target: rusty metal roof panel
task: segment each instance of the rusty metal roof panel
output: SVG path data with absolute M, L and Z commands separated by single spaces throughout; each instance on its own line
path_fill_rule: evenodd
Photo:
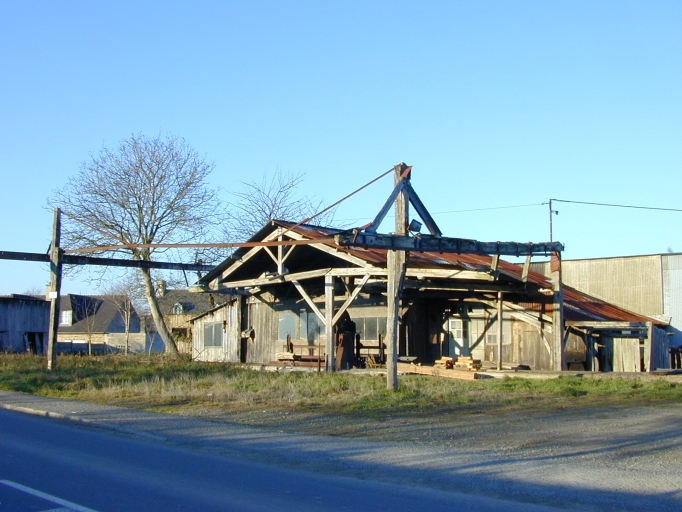
M 565 285 L 564 292 L 565 315 L 568 320 L 624 321 L 631 322 L 649 322 L 654 319 L 633 313 L 578 291 Z M 411 251 L 409 257 L 409 267 L 414 268 L 452 268 L 482 272 L 491 272 L 492 256 L 468 254 L 424 252 Z M 277 220 L 265 227 L 248 241 L 261 240 L 279 226 L 286 228 L 302 236 L 312 240 L 331 239 L 334 235 L 344 232 L 344 230 L 305 224 L 297 225 L 291 222 Z M 324 244 L 338 251 L 349 254 L 377 267 L 385 267 L 387 260 L 387 249 L 370 249 L 359 247 L 340 247 L 325 240 Z M 498 271 L 507 278 L 522 281 L 523 267 L 500 259 L 498 263 Z M 540 289 L 548 290 L 552 288 L 552 280 L 542 274 L 531 270 L 527 277 L 527 282 L 536 286 Z M 238 249 L 233 257 L 238 257 L 249 249 Z M 226 264 L 221 264 L 221 268 L 226 268 Z M 658 325 L 663 323 L 654 320 Z

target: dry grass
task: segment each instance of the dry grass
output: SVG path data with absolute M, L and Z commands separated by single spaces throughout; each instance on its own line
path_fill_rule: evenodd
M 388 392 L 383 377 L 342 373 L 324 374 L 298 372 L 284 373 L 255 371 L 235 365 L 200 363 L 156 357 L 132 357 L 112 356 L 98 357 L 60 356 L 57 371 L 47 372 L 44 368 L 44 358 L 25 355 L 1 354 L 0 359 L 0 389 L 128 406 L 189 413 L 193 410 L 249 411 L 255 408 L 282 411 L 313 411 L 322 414 L 380 416 L 395 414 L 420 414 L 428 411 L 493 412 L 575 406 L 676 402 L 682 401 L 682 386 L 664 381 L 646 382 L 616 379 L 595 380 L 566 377 L 551 380 L 495 379 L 476 381 L 461 381 L 413 375 L 400 377 L 400 389 L 396 392 Z

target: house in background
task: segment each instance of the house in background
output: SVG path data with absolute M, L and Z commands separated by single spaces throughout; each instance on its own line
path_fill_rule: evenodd
M 467 356 L 510 367 L 525 365 L 534 370 L 650 371 L 669 367 L 667 325 L 664 319 L 635 313 L 565 285 L 562 290 L 563 325 L 554 326 L 556 305 L 553 281 L 542 274 L 490 256 L 467 254 L 411 251 L 409 257 L 400 312 L 398 355 L 414 358 L 427 365 L 444 356 Z M 241 248 L 201 279 L 195 289 L 226 294 L 226 304 L 194 319 L 193 356 L 199 360 L 266 364 L 278 360 L 286 351 L 295 357 L 324 358 L 328 336 L 337 336 L 332 345 L 342 368 L 383 359 L 387 320 L 387 250 L 337 245 L 334 237 L 343 234 L 343 230 L 273 220 L 248 241 L 253 242 L 287 240 L 310 242 L 271 250 L 265 247 Z M 352 337 L 339 332 L 342 323 L 352 328 Z M 326 325 L 331 317 L 337 333 L 326 333 Z M 562 337 L 552 336 L 555 329 L 561 329 Z M 354 338 L 356 343 L 338 342 Z
M 34 354 L 43 354 L 47 344 L 50 303 L 41 298 L 27 295 L 14 294 L 0 297 L 0 352 L 13 352 L 17 353 L 26 352 Z
M 146 334 L 140 330 L 140 320 L 127 297 L 110 295 L 98 296 L 89 296 L 73 294 L 60 296 L 60 305 L 57 344 L 57 350 L 61 353 L 86 353 L 98 354 L 114 352 L 126 352 L 126 332 L 128 332 L 128 349 L 130 353 L 143 352 L 147 347 Z
M 187 289 L 169 289 L 166 282 L 159 279 L 156 283 L 156 297 L 163 317 L 176 343 L 180 353 L 191 354 L 193 329 L 192 319 L 214 308 L 222 299 L 217 302 L 213 294 L 200 294 L 192 293 Z M 155 338 L 154 347 L 163 351 L 163 344 L 157 334 Z

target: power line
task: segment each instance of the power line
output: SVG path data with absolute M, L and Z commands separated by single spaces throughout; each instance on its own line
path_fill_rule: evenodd
M 431 215 L 439 215 L 455 213 L 461 213 L 479 211 L 506 209 L 529 207 L 534 206 L 542 206 L 548 203 L 532 203 L 534 204 L 515 205 L 492 207 L 458 210 L 435 212 L 431 213 Z M 367 217 L 352 219 L 354 221 L 370 220 L 373 218 Z M 350 221 L 351 219 L 339 219 L 339 222 Z M 386 217 L 390 218 L 391 214 Z
M 549 199 L 553 202 L 558 202 L 579 204 L 600 206 L 613 207 L 626 208 L 637 209 L 654 210 L 663 211 L 682 212 L 682 209 L 663 208 L 657 207 L 652 207 L 629 205 L 611 204 L 603 203 L 589 202 L 568 200 L 556 199 Z M 546 201 L 543 205 L 549 204 Z
M 547 203 L 534 203 L 532 204 L 516 205 L 504 206 L 492 207 L 471 209 L 459 210 L 436 212 L 432 213 L 432 215 L 446 214 L 455 213 L 469 212 L 478 211 L 493 210 L 504 209 L 519 208 L 535 206 L 541 206 Z

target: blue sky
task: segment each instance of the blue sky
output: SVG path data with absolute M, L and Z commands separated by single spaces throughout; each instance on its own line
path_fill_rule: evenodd
M 45 252 L 49 243 L 52 213 L 44 207 L 53 190 L 62 187 L 89 155 L 134 133 L 179 135 L 217 165 L 210 182 L 227 192 L 278 169 L 306 175 L 300 192 L 332 203 L 401 161 L 414 166 L 412 183 L 445 235 L 491 241 L 543 242 L 549 240 L 548 198 L 678 209 L 682 175 L 682 3 L 675 1 L 466 1 L 428 2 L 373 1 L 113 2 L 4 0 L 0 5 L 0 121 L 0 171 L 2 175 L 0 250 Z M 557 203 L 553 239 L 565 243 L 567 259 L 682 251 L 681 213 Z M 338 209 L 336 217 L 345 224 L 362 224 L 375 215 L 392 189 L 390 178 L 386 178 Z M 44 265 L 0 260 L 0 295 L 44 286 L 49 277 Z M 65 278 L 64 292 L 92 292 L 84 281 Z

